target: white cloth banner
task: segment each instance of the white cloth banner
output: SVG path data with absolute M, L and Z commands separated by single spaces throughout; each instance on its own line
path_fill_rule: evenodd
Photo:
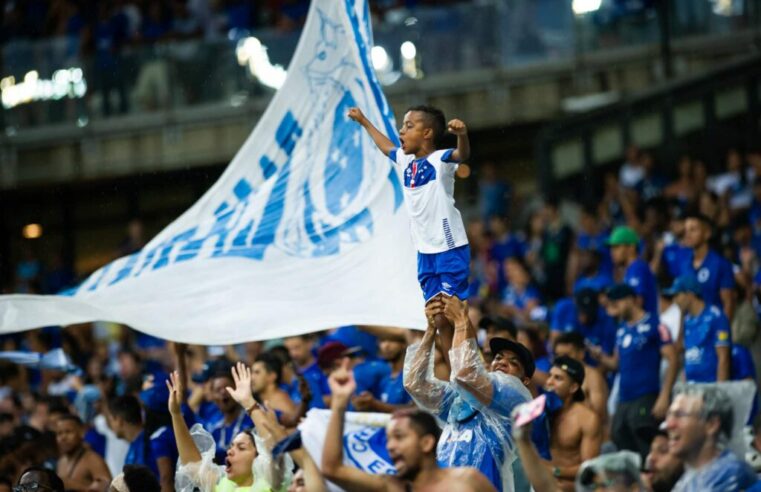
M 395 121 L 372 69 L 370 54 L 372 38 L 367 0 L 314 0 L 285 82 L 224 174 L 197 203 L 160 233 L 140 252 L 114 261 L 93 274 L 69 296 L 0 296 L 0 333 L 96 320 L 120 322 L 157 337 L 198 344 L 226 344 L 288 336 L 347 324 L 372 324 L 417 328 L 425 327 L 422 294 L 416 279 L 416 254 L 412 245 L 399 176 L 389 159 L 380 153 L 360 126 L 346 117 L 349 107 L 359 106 L 376 126 L 395 138 Z
M 389 474 L 394 475 L 396 471 L 386 449 L 386 441 L 385 426 L 390 419 L 390 414 L 380 413 L 363 413 L 347 412 L 345 416 L 343 442 L 344 463 L 372 474 L 380 475 Z M 326 432 L 332 410 L 311 409 L 307 414 L 305 418 L 299 425 L 303 446 L 309 453 L 317 465 L 321 470 L 321 461 Z M 342 491 L 336 484 L 329 483 L 329 488 L 334 491 Z

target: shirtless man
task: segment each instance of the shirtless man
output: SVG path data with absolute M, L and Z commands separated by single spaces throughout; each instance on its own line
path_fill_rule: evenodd
M 562 408 L 550 415 L 551 428 L 551 448 L 552 461 L 548 464 L 553 474 L 558 480 L 561 490 L 574 491 L 574 480 L 582 462 L 598 456 L 600 452 L 602 434 L 600 420 L 596 413 L 583 403 L 585 397 L 582 388 L 585 374 L 583 364 L 569 357 L 556 357 L 550 372 L 547 384 L 547 389 L 555 392 L 563 402 Z
M 292 415 L 297 413 L 298 409 L 295 404 L 284 390 L 280 389 L 279 385 L 281 376 L 282 366 L 281 362 L 275 355 L 265 352 L 257 357 L 252 367 L 252 388 L 255 395 L 262 403 L 266 403 L 273 409 L 288 415 Z
M 609 393 L 607 383 L 599 369 L 588 365 L 584 363 L 585 347 L 584 338 L 580 333 L 574 332 L 562 333 L 555 341 L 554 346 L 554 351 L 555 357 L 567 356 L 572 358 L 583 364 L 585 377 L 582 386 L 585 398 L 584 403 L 597 414 L 603 427 L 605 429 L 608 419 L 607 404 Z
M 56 439 L 58 448 L 61 455 L 57 463 L 56 473 L 63 480 L 66 491 L 104 490 L 111 480 L 111 475 L 105 461 L 96 453 L 88 448 L 84 443 L 84 430 L 82 422 L 77 416 L 68 414 L 60 416 L 56 424 Z
M 326 478 L 348 491 L 372 492 L 377 491 L 445 491 L 454 490 L 466 492 L 496 491 L 491 483 L 476 469 L 467 467 L 439 468 L 436 459 L 436 447 L 441 432 L 434 418 L 429 414 L 417 409 L 402 410 L 394 413 L 387 427 L 387 449 L 397 471 L 396 475 L 373 475 L 343 463 L 343 435 L 344 415 L 356 385 L 348 360 L 344 360 L 341 367 L 331 373 L 329 383 L 332 394 L 331 403 L 331 415 L 326 435 L 322 459 L 322 471 Z

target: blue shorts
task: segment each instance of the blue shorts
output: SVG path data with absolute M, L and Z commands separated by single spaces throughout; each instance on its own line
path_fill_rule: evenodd
M 456 296 L 462 300 L 467 300 L 469 283 L 470 248 L 467 244 L 448 251 L 432 254 L 418 253 L 418 279 L 424 294 L 425 301 L 427 302 L 440 293 L 450 296 Z

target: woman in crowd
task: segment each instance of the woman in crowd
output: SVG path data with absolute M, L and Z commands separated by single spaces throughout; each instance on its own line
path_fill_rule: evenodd
M 166 381 L 170 392 L 168 404 L 179 453 L 179 462 L 176 478 L 176 491 L 191 492 L 197 488 L 202 492 L 266 492 L 285 491 L 290 483 L 290 477 L 293 467 L 290 458 L 273 459 L 270 452 L 276 436 L 265 430 L 261 436 L 251 430 L 242 431 L 236 435 L 227 452 L 224 467 L 213 463 L 214 452 L 216 445 L 212 437 L 198 425 L 189 430 L 182 416 L 181 409 L 182 396 L 185 392 L 177 372 L 170 374 L 171 381 Z M 232 369 L 235 388 L 226 388 L 231 397 L 245 409 L 259 429 L 272 428 L 267 422 L 265 410 L 254 400 L 251 389 L 251 370 L 241 363 Z

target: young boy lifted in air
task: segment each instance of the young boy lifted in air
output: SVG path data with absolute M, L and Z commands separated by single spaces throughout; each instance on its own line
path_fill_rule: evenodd
M 467 300 L 470 253 L 464 225 L 453 196 L 455 173 L 459 163 L 469 158 L 470 147 L 465 124 L 456 118 L 446 124 L 442 110 L 427 106 L 415 106 L 406 112 L 399 134 L 401 148 L 397 148 L 393 142 L 370 123 L 359 108 L 349 109 L 348 117 L 356 121 L 366 129 L 378 148 L 404 170 L 404 186 L 405 202 L 410 215 L 412 238 L 418 252 L 418 277 L 427 303 L 441 295 L 456 296 L 462 300 Z M 452 341 L 453 327 L 443 315 L 439 314 L 434 319 L 447 358 Z M 457 136 L 457 147 L 453 149 L 438 149 L 439 145 L 447 130 Z

